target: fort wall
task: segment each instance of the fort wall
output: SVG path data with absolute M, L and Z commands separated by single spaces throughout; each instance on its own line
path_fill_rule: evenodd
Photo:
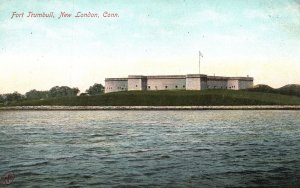
M 129 75 L 128 78 L 128 89 L 129 91 L 136 90 L 146 90 L 147 82 L 147 80 L 145 76 L 139 75 Z
M 128 78 L 105 78 L 105 93 L 122 91 L 143 90 L 192 90 L 215 89 L 230 89 L 234 90 L 245 89 L 253 87 L 253 77 L 233 77 L 213 76 L 209 76 L 201 74 L 189 74 L 187 75 L 161 75 L 153 76 L 133 75 L 129 75 Z
M 243 89 L 252 88 L 253 86 L 253 80 L 239 80 L 239 89 Z
M 126 78 L 106 78 L 105 81 L 105 93 L 114 92 L 123 91 L 127 91 L 128 89 L 128 79 Z
M 207 89 L 227 89 L 227 83 L 228 79 L 226 77 L 214 76 L 208 76 L 207 79 Z
M 173 76 L 172 75 L 168 76 L 148 76 L 147 79 L 147 90 L 185 90 L 186 84 L 186 80 L 185 76 L 177 75 Z
M 227 82 L 227 89 L 236 90 L 240 89 L 239 88 L 239 81 L 236 79 L 229 79 Z

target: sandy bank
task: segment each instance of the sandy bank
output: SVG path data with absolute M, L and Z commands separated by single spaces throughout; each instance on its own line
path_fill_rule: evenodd
M 262 106 L 18 106 L 4 107 L 0 107 L 0 110 L 300 110 L 300 105 L 272 105 L 268 106 L 264 105 Z

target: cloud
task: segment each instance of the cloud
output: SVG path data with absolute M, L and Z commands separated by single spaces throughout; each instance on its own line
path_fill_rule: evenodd
M 260 19 L 265 20 L 269 18 L 267 13 L 262 11 L 256 10 L 246 10 L 246 12 L 245 10 L 243 14 L 246 18 L 251 19 Z
M 289 35 L 295 37 L 299 39 L 300 31 L 300 0 L 294 0 L 296 1 L 291 1 L 283 2 L 275 4 L 268 4 L 268 6 L 264 8 L 258 10 L 256 9 L 250 9 L 246 10 L 243 12 L 243 16 L 248 19 L 255 21 L 261 21 L 266 26 L 263 28 L 265 31 L 267 26 L 269 29 L 279 29 L 285 32 Z
M 158 19 L 154 18 L 149 15 L 143 15 L 139 17 L 139 22 L 144 25 L 150 26 L 154 26 L 157 27 L 161 25 L 161 21 Z
M 191 15 L 192 14 L 185 15 L 177 19 L 173 22 L 175 24 L 173 25 L 184 26 L 199 26 L 202 24 L 207 23 L 211 23 L 217 25 L 221 25 L 232 21 L 234 19 L 228 14 L 223 13 L 212 9 L 207 9 L 207 10 L 196 12 L 195 13 Z
M 284 6 L 280 7 L 276 9 L 271 10 L 270 13 L 271 16 L 274 21 L 278 26 L 289 34 L 296 37 L 298 39 L 299 39 L 300 31 L 300 1 L 296 2 L 298 3 L 291 3 Z
M 290 35 L 295 37 L 299 39 L 300 29 L 300 0 L 296 0 L 298 1 L 288 2 L 280 6 L 272 7 L 267 10 L 268 12 L 269 20 L 270 22 L 276 24 L 274 25 L 280 28 Z
M 213 10 L 206 10 L 202 12 L 198 15 L 199 20 L 200 19 L 205 19 L 203 20 L 208 21 L 216 23 L 222 23 L 227 22 L 231 20 L 231 18 L 228 14 L 224 14 Z
M 233 34 L 225 34 L 215 33 L 209 34 L 207 35 L 208 39 L 208 40 L 213 41 L 218 43 L 227 44 L 247 44 L 247 43 L 255 41 L 257 37 L 256 36 L 255 34 L 244 31 L 245 32 L 239 31 L 235 32 L 231 33 Z

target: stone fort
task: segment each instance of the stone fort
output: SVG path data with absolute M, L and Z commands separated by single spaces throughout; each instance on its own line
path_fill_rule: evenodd
M 136 75 L 130 75 L 126 78 L 105 78 L 105 93 L 124 91 L 141 90 L 192 90 L 215 89 L 227 89 L 236 90 L 245 89 L 253 87 L 253 77 L 234 77 L 214 76 L 210 76 L 202 74 L 189 74 L 185 75 L 154 75 L 150 76 Z

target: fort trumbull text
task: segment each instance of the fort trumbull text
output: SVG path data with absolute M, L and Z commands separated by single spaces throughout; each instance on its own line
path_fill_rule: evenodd
M 81 11 L 77 11 L 75 14 L 68 12 L 62 11 L 58 13 L 50 12 L 34 12 L 30 11 L 26 13 L 24 12 L 18 12 L 14 11 L 11 15 L 11 19 L 30 18 L 58 18 L 58 19 L 75 17 L 76 18 L 102 18 L 100 17 L 107 18 L 117 18 L 119 17 L 119 13 L 108 11 L 104 11 L 101 13 L 93 12 L 89 11 L 85 12 Z M 58 15 L 57 17 L 54 15 Z

